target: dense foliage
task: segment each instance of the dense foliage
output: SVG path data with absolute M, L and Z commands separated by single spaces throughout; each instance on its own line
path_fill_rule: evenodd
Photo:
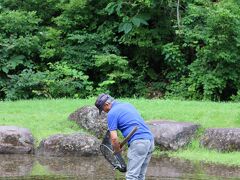
M 226 100 L 240 100 L 240 21 L 239 0 L 136 0 L 132 1 L 122 0 L 109 1 L 105 0 L 27 0 L 23 1 L 13 0 L 0 0 L 0 99 L 7 99 L 11 100 L 37 98 L 57 98 L 61 97 L 84 98 L 95 95 L 101 92 L 108 92 L 117 97 L 173 97 L 189 99 Z

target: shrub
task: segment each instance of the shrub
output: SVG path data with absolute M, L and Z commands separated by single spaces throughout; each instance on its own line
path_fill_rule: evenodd
M 35 72 L 31 69 L 27 69 L 22 71 L 19 75 L 13 75 L 9 76 L 11 80 L 7 84 L 3 89 L 6 95 L 6 99 L 15 100 L 19 99 L 42 98 L 56 98 L 63 97 L 80 98 L 84 98 L 88 97 L 91 93 L 93 88 L 92 83 L 88 80 L 88 76 L 82 72 L 71 68 L 65 63 L 57 63 L 53 64 L 49 64 L 50 70 L 42 72 Z

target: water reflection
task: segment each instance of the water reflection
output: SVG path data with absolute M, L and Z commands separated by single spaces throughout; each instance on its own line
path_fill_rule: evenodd
M 32 169 L 34 162 L 34 157 L 30 155 L 0 155 L 0 177 L 8 177 L 21 176 L 25 176 L 29 174 L 32 170 Z
M 153 179 L 156 178 L 163 179 L 161 178 L 172 179 L 207 179 L 240 179 L 240 167 L 232 167 L 221 165 L 212 164 L 200 163 L 194 163 L 190 161 L 174 158 L 164 157 L 161 157 L 157 158 L 152 158 L 148 170 L 147 174 L 148 178 L 152 177 Z
M 190 174 L 195 174 L 196 172 L 194 165 L 186 161 L 181 160 L 177 159 L 169 158 L 165 157 L 161 157 L 159 158 L 152 158 L 150 163 L 149 166 L 147 174 L 148 177 L 157 177 L 174 178 L 178 178 L 185 177 Z
M 0 155 L 0 179 L 70 179 L 99 180 L 124 179 L 124 174 L 113 170 L 103 157 L 63 157 L 37 157 L 30 155 Z M 158 158 L 152 158 L 148 170 L 146 179 L 169 179 L 173 180 L 184 179 L 231 179 L 240 179 L 240 167 L 229 167 L 221 165 L 198 163 L 192 163 L 192 162 L 179 159 L 164 157 L 160 157 Z
M 47 167 L 49 171 L 53 172 L 56 174 L 69 175 L 73 176 L 87 180 L 104 179 L 112 179 L 115 175 L 115 173 L 106 161 L 102 156 L 98 156 L 100 157 L 63 157 L 65 158 L 57 157 L 52 158 L 42 157 L 38 157 L 38 160 L 41 165 Z

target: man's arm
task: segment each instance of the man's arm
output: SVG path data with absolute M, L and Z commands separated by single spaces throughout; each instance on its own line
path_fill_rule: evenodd
M 121 151 L 120 144 L 118 140 L 118 137 L 117 132 L 115 129 L 114 131 L 110 131 L 110 137 L 113 148 L 115 152 L 120 152 Z

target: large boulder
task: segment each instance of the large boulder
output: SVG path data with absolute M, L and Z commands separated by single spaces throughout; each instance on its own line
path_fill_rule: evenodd
M 34 153 L 34 141 L 33 137 L 31 133 L 28 129 L 14 126 L 0 126 L 0 154 L 30 154 Z
M 199 125 L 187 122 L 181 122 L 167 121 L 161 120 L 163 121 L 152 121 L 148 123 L 149 126 L 154 136 L 155 142 L 156 145 L 160 147 L 161 150 L 176 150 L 187 145 L 194 136 L 196 132 L 199 127 Z
M 54 156 L 87 156 L 98 155 L 100 151 L 99 147 L 100 145 L 100 141 L 95 137 L 94 136 L 81 133 L 76 133 L 67 135 L 60 134 L 54 135 L 42 140 L 37 150 L 37 154 L 39 155 Z
M 87 130 L 88 130 L 93 133 L 96 137 L 101 138 L 104 136 L 107 130 L 107 124 L 106 117 L 106 113 L 102 112 L 100 116 L 99 114 L 99 110 L 94 106 L 85 106 L 81 108 L 70 114 L 68 118 L 70 120 L 76 121 L 79 126 L 84 128 Z
M 210 129 L 206 129 L 206 130 L 201 138 L 201 145 L 209 149 L 214 149 L 220 151 L 225 151 L 229 152 L 236 151 L 240 151 L 240 128 L 208 128 Z

